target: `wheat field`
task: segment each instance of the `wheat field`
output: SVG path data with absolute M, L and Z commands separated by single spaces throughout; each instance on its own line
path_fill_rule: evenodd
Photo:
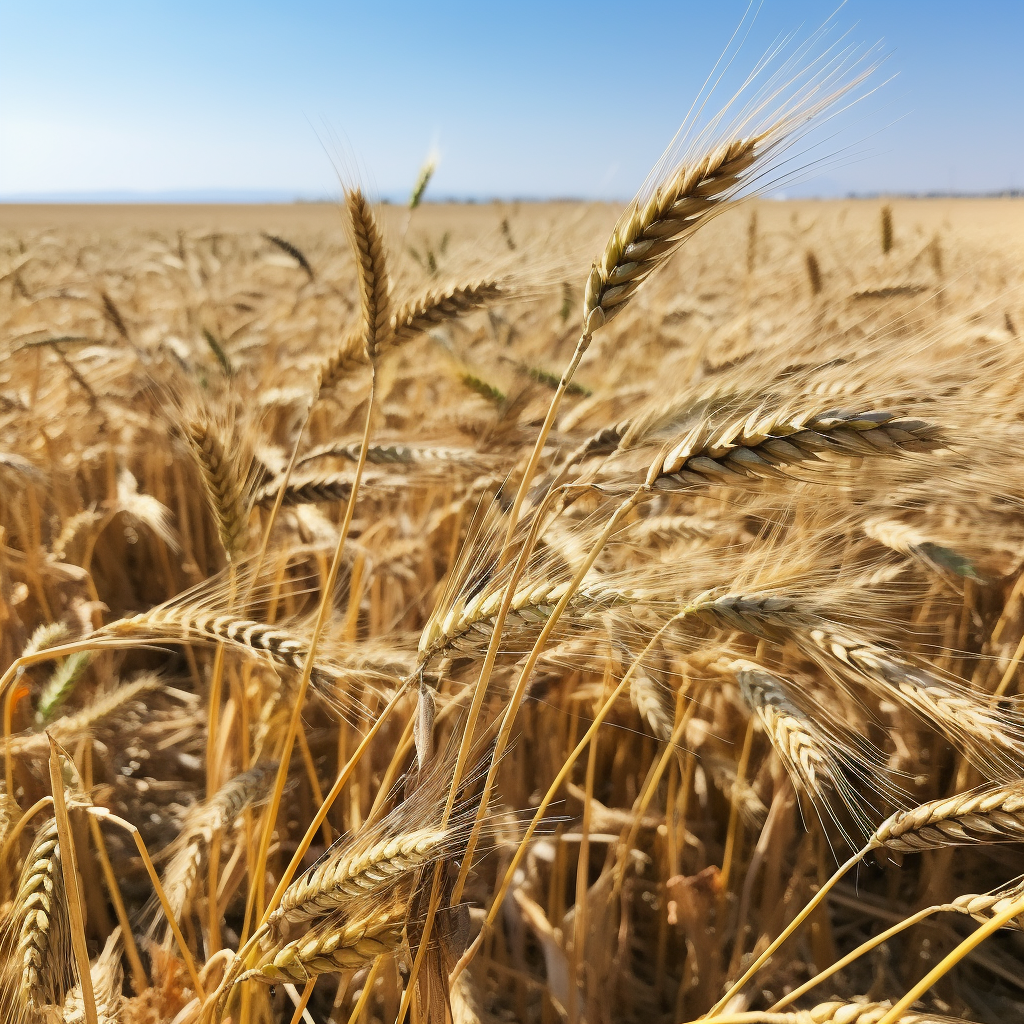
M 667 178 L 657 206 L 555 203 L 377 206 L 352 186 L 340 204 L 251 207 L 0 207 L 0 661 L 4 722 L 0 855 L 0 1010 L 3 1021 L 144 1024 L 297 1021 L 757 1022 L 873 1024 L 1024 1020 L 1024 706 L 1019 692 L 1024 641 L 1024 203 L 1012 200 L 739 201 L 729 191 L 754 158 L 736 142 Z

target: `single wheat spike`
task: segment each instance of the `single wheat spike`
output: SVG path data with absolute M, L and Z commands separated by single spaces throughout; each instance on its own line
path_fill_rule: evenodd
M 282 500 L 283 506 L 292 506 L 327 501 L 332 502 L 347 501 L 351 494 L 352 484 L 352 477 L 342 474 L 327 474 L 303 479 L 289 481 Z M 255 503 L 259 508 L 272 508 L 277 499 L 280 486 L 280 481 L 275 481 L 257 491 Z
M 630 698 L 641 719 L 648 727 L 652 735 L 663 742 L 668 742 L 671 738 L 674 726 L 674 715 L 663 699 L 659 685 L 644 672 L 637 668 L 630 681 Z
M 505 295 L 501 286 L 494 280 L 485 279 L 464 285 L 452 286 L 445 289 L 433 289 L 402 305 L 391 319 L 391 334 L 388 341 L 389 346 L 403 344 L 443 323 L 454 320 L 468 313 L 486 306 Z
M 404 910 L 383 913 L 375 912 L 365 917 L 348 920 L 332 917 L 294 941 L 269 949 L 259 966 L 240 975 L 239 981 L 252 979 L 272 983 L 286 981 L 302 984 L 321 974 L 358 969 L 368 965 L 379 956 L 394 951 L 401 942 L 404 928 Z
M 172 603 L 156 607 L 133 617 L 112 622 L 93 634 L 98 640 L 107 637 L 147 636 L 177 639 L 183 643 L 222 643 L 250 657 L 254 654 L 266 656 L 275 664 L 289 669 L 301 671 L 309 649 L 308 639 L 298 636 L 276 626 L 206 609 L 202 604 L 176 605 Z M 361 675 L 367 680 L 389 678 L 393 675 L 390 669 L 376 670 L 371 667 L 340 667 L 322 659 L 313 666 L 312 681 L 318 688 L 332 688 L 343 678 L 352 674 Z
M 423 828 L 383 839 L 367 849 L 337 856 L 328 860 L 291 885 L 270 920 L 274 924 L 303 922 L 328 916 L 353 900 L 391 890 L 414 871 L 442 854 L 450 835 L 449 831 L 436 828 Z
M 729 668 L 740 684 L 741 693 L 748 706 L 761 722 L 772 745 L 787 771 L 801 789 L 820 797 L 823 783 L 842 789 L 842 774 L 830 751 L 832 745 L 813 720 L 796 706 L 787 695 L 785 686 L 779 678 L 753 662 L 736 661 Z
M 61 872 L 56 818 L 46 822 L 38 831 L 23 868 L 11 915 L 18 928 L 17 944 L 11 967 L 21 974 L 18 994 L 23 1010 L 29 1013 L 39 1013 L 44 1005 L 58 1003 L 63 994 L 61 988 L 67 965 L 64 960 L 69 933 L 68 915 Z
M 880 825 L 875 834 L 875 843 L 898 852 L 914 852 L 957 845 L 1024 841 L 1024 782 L 1019 780 L 1010 784 L 986 788 L 930 802 L 909 810 L 897 812 Z
M 262 237 L 294 259 L 306 273 L 311 281 L 314 280 L 315 276 L 313 269 L 303 252 L 290 242 L 285 239 L 275 235 L 270 234 L 263 232 Z
M 190 809 L 183 822 L 178 837 L 172 846 L 172 853 L 163 874 L 162 883 L 168 902 L 178 922 L 188 910 L 195 884 L 216 834 L 230 826 L 246 807 L 265 798 L 269 791 L 278 767 L 277 762 L 263 762 L 237 775 L 219 788 L 213 796 Z M 159 912 L 152 927 L 160 920 Z
M 209 505 L 218 527 L 218 533 L 228 560 L 233 561 L 242 553 L 246 545 L 249 515 L 249 505 L 246 498 L 246 484 L 235 459 L 230 456 L 213 423 L 204 417 L 195 417 L 186 424 L 184 432 L 191 452 L 199 468 Z
M 500 587 L 483 589 L 466 600 L 461 598 L 443 615 L 432 616 L 424 628 L 419 643 L 420 662 L 424 663 L 439 654 L 452 649 L 474 651 L 481 641 L 487 643 L 504 595 Z M 513 596 L 506 621 L 507 627 L 543 625 L 569 586 L 569 581 L 542 580 L 521 585 Z M 572 599 L 572 606 L 602 605 L 629 600 L 634 595 L 599 582 L 577 589 Z
M 884 205 L 881 210 L 880 220 L 881 222 L 881 245 L 883 253 L 887 255 L 891 250 L 893 245 L 893 228 L 892 211 L 890 205 Z
M 504 288 L 496 281 L 486 279 L 467 284 L 429 290 L 417 298 L 403 304 L 390 320 L 388 334 L 377 350 L 379 354 L 412 340 L 420 334 L 486 306 L 507 294 Z M 321 368 L 321 389 L 327 389 L 333 386 L 344 377 L 367 365 L 367 357 L 360 328 L 346 334 L 338 350 Z
M 768 140 L 774 133 L 770 130 L 756 136 L 722 143 L 698 160 L 680 167 L 645 200 L 634 200 L 617 223 L 598 262 L 594 265 L 586 284 L 583 316 L 585 334 L 591 334 L 620 311 L 647 277 L 670 257 L 682 242 L 707 221 L 737 190 L 760 156 L 771 148 Z
M 411 211 L 418 207 L 437 166 L 437 159 L 432 152 L 427 158 L 421 167 L 409 198 L 408 209 Z
M 445 467 L 458 464 L 477 465 L 482 461 L 480 453 L 471 449 L 424 445 L 388 444 L 370 444 L 366 451 L 366 463 L 380 465 L 394 465 L 429 466 L 435 464 Z M 318 458 L 327 457 L 343 458 L 352 462 L 358 462 L 361 442 L 346 444 L 329 444 L 310 449 L 298 460 L 297 465 L 303 465 Z
M 985 923 L 1008 908 L 1024 894 L 1024 882 L 1012 888 L 993 893 L 981 894 L 966 894 L 959 896 L 950 903 L 940 906 L 940 910 L 955 912 L 969 915 L 978 922 Z M 1008 922 L 1004 927 L 1014 930 L 1024 930 L 1024 913 Z
M 951 549 L 929 540 L 921 531 L 906 523 L 884 518 L 875 518 L 864 523 L 865 535 L 896 552 L 923 563 L 933 570 L 951 572 L 962 577 L 981 581 L 980 576 L 970 560 Z
M 122 950 L 122 940 L 120 928 L 116 928 L 108 938 L 101 953 L 92 963 L 90 971 L 97 1014 L 97 1024 L 118 1024 L 120 1007 L 122 1002 L 123 969 L 121 964 Z M 69 992 L 61 1009 L 61 1024 L 85 1024 L 86 1016 L 81 986 L 76 984 Z
M 325 391 L 333 387 L 343 379 L 367 367 L 368 361 L 361 328 L 344 335 L 341 343 L 335 353 L 325 361 L 321 368 L 321 390 Z
M 898 455 L 907 451 L 929 451 L 943 446 L 941 431 L 936 426 L 917 419 L 903 418 L 886 411 L 856 412 L 833 410 L 824 413 L 783 411 L 762 415 L 756 413 L 717 429 L 707 422 L 697 424 L 679 443 L 661 455 L 651 465 L 647 480 L 653 486 L 671 489 L 687 485 L 715 483 L 741 483 L 754 479 L 786 477 L 791 471 L 813 469 L 823 453 L 847 458 L 874 455 Z
M 819 263 L 816 256 L 811 250 L 807 250 L 805 254 L 805 263 L 812 294 L 816 296 L 821 293 L 823 285 L 822 276 Z
M 383 347 L 388 341 L 390 331 L 389 314 L 389 284 L 384 246 L 372 209 L 360 189 L 346 192 L 346 205 L 349 215 L 359 274 L 359 286 L 363 321 L 362 338 L 367 357 L 373 363 Z
M 815 628 L 808 633 L 812 641 L 823 650 L 857 670 L 860 677 L 915 712 L 927 722 L 952 737 L 961 737 L 967 741 L 967 752 L 975 762 L 991 771 L 1017 774 L 1019 761 L 1024 758 L 1024 740 L 1020 713 L 1001 710 L 966 688 L 952 685 L 874 644 L 840 634 L 830 629 Z
M 630 538 L 647 542 L 654 541 L 665 543 L 672 543 L 681 539 L 697 539 L 706 540 L 722 534 L 723 524 L 709 518 L 692 515 L 672 515 L 668 514 L 651 516 L 637 521 L 630 526 Z

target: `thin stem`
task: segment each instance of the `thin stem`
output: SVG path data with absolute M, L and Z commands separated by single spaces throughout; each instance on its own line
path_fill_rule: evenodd
M 177 944 L 196 993 L 201 1002 L 207 997 L 195 965 L 193 958 L 181 931 L 141 834 L 136 826 L 112 813 L 106 807 L 89 807 L 89 812 L 101 820 L 110 822 L 126 830 L 131 834 L 148 873 Z
M 618 699 L 628 686 L 634 673 L 663 634 L 680 616 L 676 615 L 662 626 L 633 662 L 620 682 L 605 700 L 587 731 L 562 765 L 537 808 L 533 818 L 517 848 L 502 880 L 491 902 L 491 907 L 476 939 L 461 957 L 450 978 L 452 983 L 471 961 L 482 944 L 486 934 L 493 925 L 516 872 L 526 853 L 531 839 L 548 808 L 581 754 L 598 730 Z
M 615 512 L 593 545 L 588 555 L 573 577 L 567 589 L 548 618 L 520 674 L 505 711 L 490 763 L 483 793 L 451 899 L 452 906 L 460 899 L 469 871 L 498 767 L 512 731 L 512 727 L 526 689 L 542 650 L 566 608 L 606 543 L 626 515 L 651 493 L 646 484 L 625 500 Z
M 75 846 L 65 799 L 64 783 L 60 759 L 62 751 L 70 763 L 71 759 L 60 747 L 54 738 L 47 732 L 50 750 L 49 759 L 49 772 L 60 851 L 60 861 L 70 920 L 71 941 L 82 993 L 86 1024 L 98 1024 L 98 1019 L 85 932 L 85 913 Z
M 544 445 L 551 430 L 565 392 L 577 368 L 591 341 L 591 334 L 582 333 L 571 360 L 560 380 L 550 405 L 511 508 L 509 514 L 509 520 L 500 563 L 505 564 L 522 505 L 536 471 Z
M 876 839 L 872 839 L 866 846 L 855 854 L 837 870 L 829 880 L 825 883 L 782 932 L 748 968 L 711 1010 L 708 1015 L 712 1017 L 720 1012 L 728 1003 L 762 967 L 785 941 L 806 919 L 825 898 L 828 893 L 841 878 L 870 851 L 877 848 L 880 844 Z
M 302 1019 L 308 1003 L 312 995 L 317 979 L 316 975 L 305 984 L 301 997 L 296 1004 L 294 1013 L 291 1019 L 291 1024 L 298 1024 Z
M 975 949 L 985 939 L 1008 923 L 1024 911 L 1024 896 L 1020 896 L 1005 909 L 981 926 L 964 940 L 887 1011 L 877 1024 L 897 1024 L 905 1011 L 922 995 L 944 976 L 961 960 Z
M 256 866 L 256 889 L 258 904 L 262 910 L 265 888 L 266 863 L 289 768 L 289 763 L 311 677 L 316 651 L 333 604 L 332 596 L 340 569 L 343 550 L 352 520 L 361 478 L 365 464 L 371 428 L 376 377 L 375 368 L 372 373 L 370 391 L 362 441 L 351 492 L 330 569 L 322 590 L 315 623 L 294 703 L 282 751 L 274 788 L 261 837 Z
M 771 1012 L 778 1012 L 798 999 L 809 991 L 871 950 L 908 928 L 924 920 L 942 908 L 933 906 L 925 908 L 868 940 L 848 954 L 789 993 L 771 1007 Z

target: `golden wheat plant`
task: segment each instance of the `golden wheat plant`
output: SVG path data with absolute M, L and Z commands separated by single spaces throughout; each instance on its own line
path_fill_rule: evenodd
M 0 1021 L 142 1024 L 452 1021 L 876 1024 L 1024 1020 L 1021 851 L 1024 840 L 1024 532 L 1021 253 L 1018 206 L 887 204 L 871 204 L 778 204 L 750 198 L 806 167 L 808 132 L 870 86 L 871 57 L 820 36 L 768 55 L 721 114 L 703 97 L 637 197 L 622 210 L 420 206 L 429 166 L 413 191 L 418 231 L 446 239 L 444 277 L 401 257 L 409 217 L 347 187 L 341 215 L 302 210 L 230 230 L 194 221 L 173 232 L 137 225 L 0 227 L 0 751 Z

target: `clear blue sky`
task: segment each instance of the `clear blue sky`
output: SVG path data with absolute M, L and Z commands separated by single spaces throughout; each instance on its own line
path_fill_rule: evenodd
M 314 197 L 338 191 L 333 158 L 382 195 L 404 195 L 430 145 L 436 142 L 443 157 L 430 192 L 435 196 L 630 196 L 667 143 L 747 7 L 745 0 L 623 0 L 619 2 L 380 2 L 132 0 L 0 0 L 0 194 L 239 189 Z M 859 42 L 883 44 L 898 78 L 865 104 L 853 133 L 857 153 L 800 187 L 802 193 L 1024 188 L 1024 0 L 850 0 L 837 16 Z M 737 63 L 746 69 L 780 32 L 813 30 L 833 12 L 832 0 L 765 0 Z

